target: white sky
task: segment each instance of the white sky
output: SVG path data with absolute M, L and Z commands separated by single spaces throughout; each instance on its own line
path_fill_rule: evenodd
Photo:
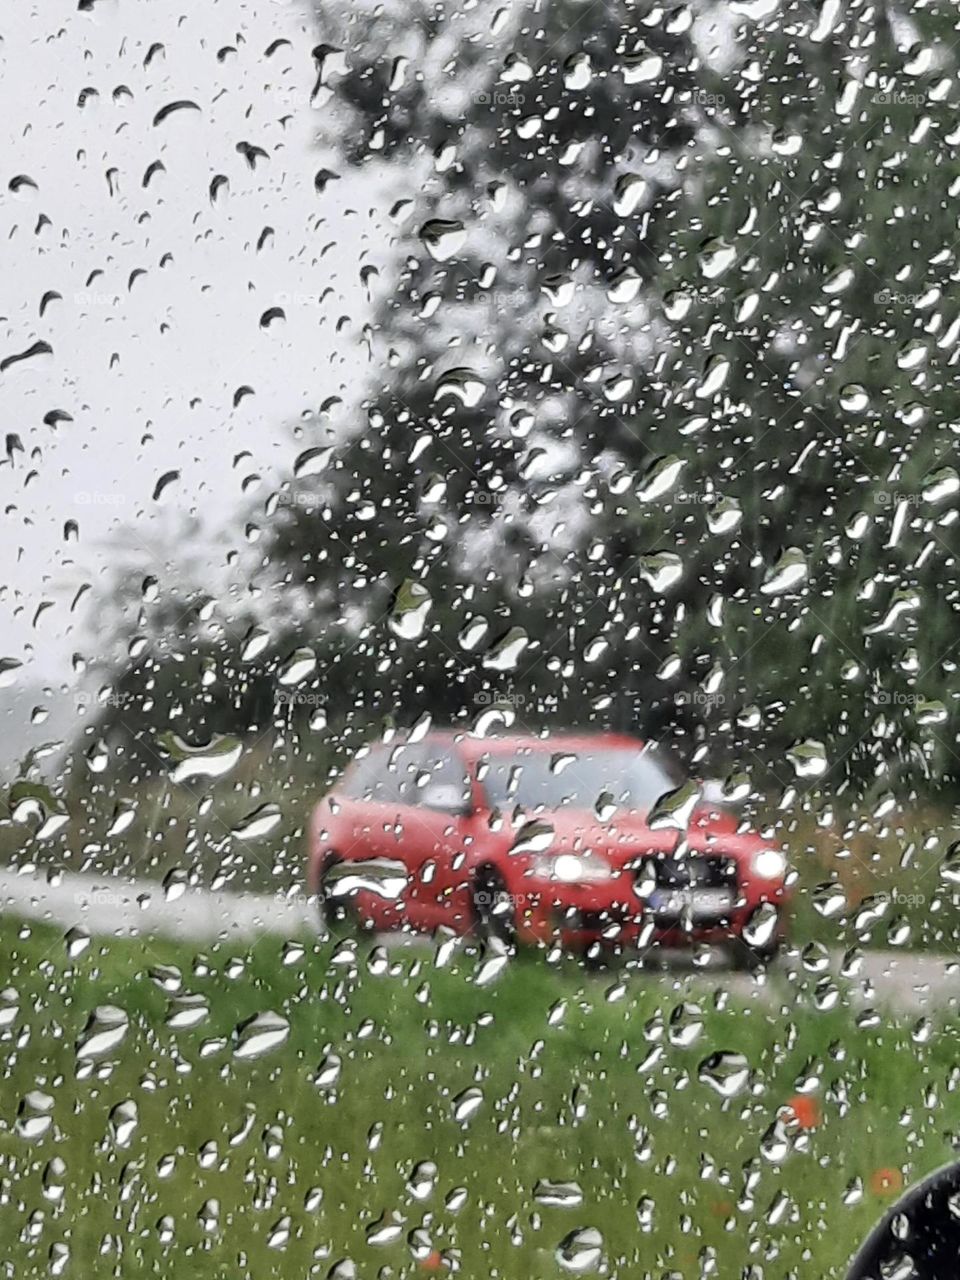
M 0 656 L 24 662 L 17 685 L 67 681 L 73 651 L 98 656 L 87 618 L 69 613 L 80 584 L 97 581 L 116 558 L 109 539 L 120 526 L 136 526 L 136 538 L 161 546 L 182 513 L 199 516 L 210 537 L 192 547 L 216 576 L 241 529 L 245 480 L 258 473 L 263 481 L 247 493 L 263 501 L 314 436 L 295 443 L 290 424 L 332 394 L 355 400 L 368 358 L 358 334 L 370 311 L 359 268 L 389 262 L 390 244 L 378 225 L 384 197 L 372 177 L 332 183 L 318 195 L 313 174 L 328 161 L 311 143 L 321 117 L 309 99 L 316 72 L 309 52 L 320 37 L 310 14 L 293 0 L 210 0 L 190 6 L 163 0 L 133 6 L 97 0 L 91 12 L 77 11 L 77 0 L 8 5 L 0 56 L 0 361 L 44 340 L 54 351 L 0 373 L 2 434 L 18 434 L 26 451 L 0 466 L 5 554 L 0 595 Z M 201 110 L 180 110 L 155 127 L 156 111 L 177 100 L 193 100 Z M 252 171 L 235 146 L 245 141 L 267 152 Z M 158 478 L 173 469 L 183 473 L 156 502 L 151 497 Z M 227 175 L 229 189 L 212 205 L 208 189 L 215 174 Z M 261 314 L 283 305 L 287 320 L 261 329 Z M 64 543 L 62 527 L 68 519 L 79 522 L 79 541 Z M 42 418 L 56 408 L 74 418 L 51 429 Z M 267 224 L 276 231 L 271 246 L 258 253 L 255 242 Z M 166 168 L 143 189 L 144 172 L 156 160 Z M 244 383 L 256 391 L 233 409 L 233 393 Z M 267 59 L 265 49 L 281 36 L 292 41 Z M 48 290 L 62 294 L 39 315 L 40 300 Z M 37 186 L 7 187 L 17 175 L 28 175 Z M 165 46 L 144 68 L 146 52 L 156 42 Z M 235 469 L 232 458 L 244 449 L 253 457 Z M 144 569 L 164 575 L 145 550 Z M 352 321 L 339 335 L 334 331 L 341 315 Z M 219 62 L 224 45 L 238 50 Z M 133 95 L 113 98 L 121 84 Z
M 8 5 L 0 51 L 0 362 L 42 340 L 54 350 L 0 372 L 2 435 L 18 435 L 26 451 L 0 463 L 5 556 L 0 582 L 0 656 L 25 664 L 3 693 L 0 762 L 18 752 L 39 685 L 50 717 L 39 735 L 50 741 L 71 732 L 76 703 L 55 693 L 72 680 L 71 654 L 100 658 L 108 637 L 97 638 L 95 602 L 111 567 L 142 554 L 142 569 L 171 584 L 157 551 L 188 555 L 215 593 L 226 582 L 225 558 L 242 534 L 242 512 L 270 495 L 302 449 L 325 441 L 314 427 L 294 442 L 290 426 L 332 395 L 343 396 L 340 425 L 366 382 L 368 354 L 359 334 L 371 311 L 359 270 L 371 263 L 386 277 L 395 252 L 383 222 L 393 196 L 380 174 L 348 174 L 318 195 L 313 178 L 319 167 L 338 167 L 313 144 L 323 108 L 310 103 L 316 70 L 309 51 L 324 37 L 301 0 L 209 0 L 189 6 L 170 0 L 133 5 L 104 0 L 81 12 L 75 0 L 34 0 Z M 185 515 L 200 520 L 204 531 L 183 548 L 175 537 Z M 241 141 L 266 151 L 253 170 L 236 148 Z M 287 319 L 261 329 L 260 317 L 271 307 L 283 306 Z M 180 100 L 200 108 L 177 111 L 155 126 L 156 112 Z M 151 495 L 160 476 L 181 473 L 156 502 Z M 209 184 L 220 173 L 230 182 L 212 204 Z M 59 409 L 74 419 L 50 428 L 42 418 Z M 70 604 L 85 582 L 94 587 L 76 614 Z M 233 409 L 233 394 L 244 383 L 256 391 Z M 79 540 L 64 542 L 64 524 L 78 522 Z M 276 234 L 259 253 L 257 239 L 268 224 Z M 144 189 L 144 174 L 157 160 L 164 166 Z M 716 30 L 705 22 L 704 45 L 716 45 Z M 60 294 L 39 315 L 41 299 L 50 291 Z M 267 57 L 266 48 L 284 37 L 291 42 Z M 37 186 L 12 181 L 24 174 Z

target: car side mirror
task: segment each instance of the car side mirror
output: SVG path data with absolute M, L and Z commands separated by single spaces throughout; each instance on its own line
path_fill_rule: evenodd
M 960 1252 L 960 1219 L 957 1212 L 960 1193 L 960 1164 L 952 1164 L 941 1169 L 906 1192 L 876 1226 L 857 1255 L 846 1280 L 883 1280 L 887 1277 L 908 1277 L 912 1280 L 956 1280 Z
M 424 807 L 457 816 L 465 816 L 471 812 L 471 807 L 461 788 L 457 784 L 443 783 L 430 783 L 425 786 L 420 794 L 420 804 Z

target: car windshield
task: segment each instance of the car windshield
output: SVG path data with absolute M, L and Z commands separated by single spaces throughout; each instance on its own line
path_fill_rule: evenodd
M 586 751 L 562 751 L 519 750 L 514 753 L 495 756 L 481 768 L 482 780 L 490 807 L 559 808 L 583 809 L 612 805 L 631 810 L 648 810 L 660 796 L 677 787 L 681 780 L 679 773 L 669 762 L 649 749 L 600 748 Z

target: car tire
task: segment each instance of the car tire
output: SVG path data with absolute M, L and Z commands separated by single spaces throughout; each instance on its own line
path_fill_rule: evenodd
M 350 898 L 333 892 L 336 870 L 343 861 L 335 855 L 329 855 L 325 860 L 321 869 L 318 884 L 318 903 L 321 923 L 328 932 L 339 934 L 351 934 L 361 931 L 362 926 L 355 904 Z
M 760 949 L 750 947 L 741 936 L 732 940 L 729 949 L 732 967 L 737 971 L 742 972 L 755 973 L 773 966 L 779 956 L 781 944 L 778 940 L 766 947 Z
M 516 922 L 512 897 L 509 893 L 503 876 L 495 867 L 487 866 L 478 869 L 474 877 L 472 887 L 472 901 L 475 929 L 478 935 L 485 941 L 495 939 L 507 946 L 515 946 L 517 937 Z

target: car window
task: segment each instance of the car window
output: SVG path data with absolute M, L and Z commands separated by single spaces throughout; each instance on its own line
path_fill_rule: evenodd
M 403 805 L 416 804 L 419 791 L 418 781 L 423 768 L 424 744 L 399 745 L 390 751 L 388 759 L 388 785 L 391 799 Z
M 428 767 L 427 750 L 423 744 L 402 744 L 391 748 L 377 747 L 349 773 L 341 789 L 348 797 L 385 804 L 412 804 L 417 802 Z M 439 756 L 433 752 L 434 768 L 439 765 Z
M 352 799 L 384 803 L 396 799 L 398 794 L 396 775 L 389 766 L 389 754 L 385 747 L 374 748 L 364 759 L 357 762 L 346 776 L 340 788 L 343 794 Z
M 502 808 L 514 805 L 532 809 L 565 807 L 592 810 L 613 808 L 646 811 L 662 796 L 677 788 L 681 780 L 675 769 L 650 750 L 598 749 L 565 750 L 559 742 L 555 750 L 527 749 L 509 753 L 493 753 L 481 768 L 482 782 L 489 805 Z
M 471 790 L 468 773 L 459 751 L 454 744 L 443 742 L 429 742 L 424 744 L 418 763 L 419 772 L 416 786 L 409 802 L 452 811 L 464 809 L 470 800 Z

